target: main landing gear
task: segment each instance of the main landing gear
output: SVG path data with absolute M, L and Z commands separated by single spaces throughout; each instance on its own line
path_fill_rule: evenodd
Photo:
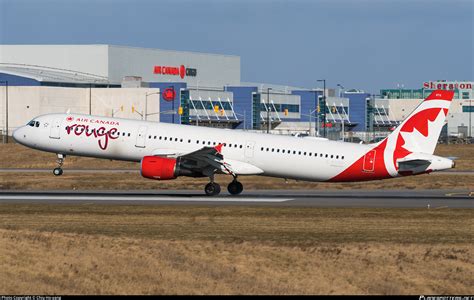
M 207 196 L 215 196 L 219 194 L 221 190 L 221 189 L 220 185 L 215 182 L 213 177 L 211 177 L 211 182 L 206 185 L 205 188 L 205 192 Z M 229 193 L 232 195 L 236 195 L 240 194 L 243 190 L 243 185 L 238 181 L 236 175 L 231 183 L 230 182 L 227 188 Z
M 229 184 L 227 188 L 229 193 L 233 195 L 237 195 L 241 193 L 243 191 L 243 187 L 242 183 L 238 182 L 236 176 L 233 181 L 230 183 Z
M 65 156 L 66 155 L 61 154 L 57 154 L 57 159 L 58 167 L 53 170 L 53 174 L 56 176 L 59 176 L 63 174 L 62 166 L 64 162 Z

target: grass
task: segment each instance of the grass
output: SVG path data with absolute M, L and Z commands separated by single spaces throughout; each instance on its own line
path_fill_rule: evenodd
M 143 178 L 137 173 L 115 173 L 111 170 L 110 173 L 92 174 L 68 173 L 68 169 L 125 169 L 139 170 L 138 163 L 123 162 L 81 157 L 67 157 L 64 168 L 65 172 L 61 177 L 55 177 L 49 173 L 0 173 L 0 189 L 58 189 L 62 190 L 119 189 L 131 190 L 136 189 L 194 189 L 201 190 L 208 181 L 208 178 L 189 178 L 183 177 L 170 181 L 155 181 Z M 424 175 L 387 180 L 355 183 L 325 183 L 297 182 L 290 179 L 287 184 L 283 179 L 258 176 L 239 177 L 246 190 L 265 189 L 392 189 L 452 189 L 473 190 L 473 175 L 448 175 L 440 173 L 435 173 L 428 175 Z M 32 150 L 17 144 L 0 145 L 0 168 L 44 168 L 52 170 L 55 166 L 55 158 L 54 154 Z M 459 157 L 456 170 L 474 170 L 474 145 L 438 145 L 436 155 Z M 217 176 L 217 181 L 224 188 L 230 180 L 229 176 Z
M 168 181 L 156 181 L 143 178 L 138 172 L 132 173 L 102 173 L 98 174 L 90 173 L 84 174 L 68 173 L 66 169 L 64 175 L 56 177 L 49 173 L 28 173 L 24 174 L 0 173 L 0 189 L 7 190 L 38 190 L 42 189 L 55 190 L 173 190 L 181 189 L 186 190 L 202 190 L 208 182 L 208 178 L 193 178 L 181 177 L 177 179 Z M 283 179 L 258 176 L 242 176 L 238 178 L 244 186 L 244 191 L 267 189 L 278 189 L 299 190 L 303 189 L 318 190 L 334 189 L 338 190 L 371 189 L 438 189 L 461 190 L 473 190 L 474 175 L 450 175 L 435 173 L 434 174 L 397 178 L 386 180 L 352 183 L 324 183 L 297 181 L 291 180 L 287 182 Z M 226 186 L 231 180 L 230 176 L 218 175 L 215 181 L 221 184 L 222 192 L 226 192 Z
M 40 168 L 53 169 L 56 165 L 56 158 L 55 154 L 34 150 L 18 144 L 11 143 L 9 144 L 0 144 L 0 156 L 2 159 L 0 162 L 0 168 Z M 110 160 L 71 156 L 66 158 L 64 167 L 72 169 L 139 169 L 139 164 L 131 162 L 112 161 Z M 465 144 L 449 145 L 441 144 L 436 147 L 435 154 L 446 157 L 457 157 L 456 166 L 456 170 L 474 170 L 474 144 Z
M 472 294 L 474 283 L 474 223 L 471 210 L 443 209 L 362 209 L 239 207 L 109 205 L 88 204 L 77 205 L 0 204 L 0 293 L 7 294 L 354 294 Z

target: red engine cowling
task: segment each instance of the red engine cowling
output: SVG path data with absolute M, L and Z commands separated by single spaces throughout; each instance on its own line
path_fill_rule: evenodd
M 177 163 L 176 159 L 159 157 L 155 156 L 144 156 L 141 162 L 141 175 L 146 178 L 158 180 L 167 180 L 174 179 L 178 176 L 176 167 Z

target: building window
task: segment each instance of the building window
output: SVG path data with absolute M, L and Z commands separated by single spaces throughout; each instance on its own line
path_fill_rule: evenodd
M 474 106 L 463 106 L 462 111 L 465 112 L 474 112 Z

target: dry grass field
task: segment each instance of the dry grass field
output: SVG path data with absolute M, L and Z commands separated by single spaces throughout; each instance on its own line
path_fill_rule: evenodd
M 306 208 L 163 206 L 100 205 L 96 204 L 72 205 L 0 204 L 0 294 L 474 294 L 474 221 L 471 210 L 441 209 L 354 209 Z
M 180 178 L 170 181 L 155 181 L 143 178 L 137 173 L 111 173 L 91 174 L 68 173 L 68 169 L 125 169 L 138 170 L 140 166 L 136 163 L 122 162 L 80 157 L 67 157 L 64 168 L 65 172 L 62 177 L 55 177 L 50 173 L 0 173 L 0 189 L 55 189 L 62 190 L 75 189 L 79 190 L 102 189 L 110 190 L 119 189 L 131 190 L 136 189 L 196 189 L 201 190 L 208 180 L 207 178 L 196 179 L 192 178 Z M 323 183 L 297 182 L 290 179 L 287 184 L 283 179 L 255 176 L 243 177 L 239 179 L 243 183 L 246 190 L 261 189 L 361 189 L 398 189 L 402 188 L 413 189 L 462 189 L 472 190 L 474 186 L 474 175 L 444 175 L 440 173 L 379 181 L 356 183 Z M 17 144 L 0 145 L 0 168 L 44 168 L 52 170 L 55 166 L 55 154 L 48 153 L 32 150 Z M 449 157 L 458 157 L 456 170 L 474 170 L 474 145 L 438 145 L 436 154 Z M 224 188 L 231 179 L 227 176 L 218 176 L 217 180 Z

